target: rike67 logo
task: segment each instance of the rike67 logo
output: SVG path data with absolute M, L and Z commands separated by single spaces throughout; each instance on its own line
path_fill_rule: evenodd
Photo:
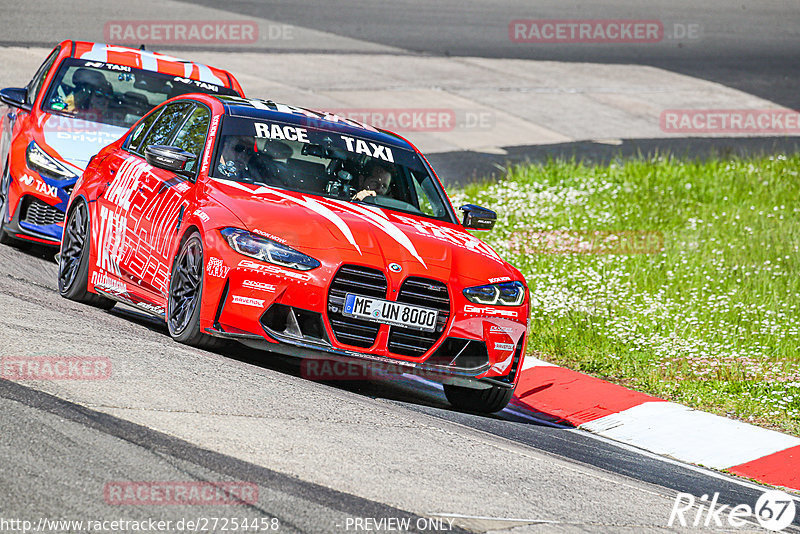
M 756 502 L 755 507 L 745 504 L 741 504 L 734 506 L 719 504 L 719 493 L 714 493 L 711 500 L 706 493 L 698 499 L 694 495 L 687 493 L 679 493 L 674 502 L 667 526 L 672 527 L 677 524 L 683 527 L 714 528 L 740 528 L 752 526 L 755 520 L 762 527 L 771 531 L 781 531 L 791 525 L 795 517 L 796 512 L 795 499 L 785 492 L 777 490 L 770 490 L 763 493 Z

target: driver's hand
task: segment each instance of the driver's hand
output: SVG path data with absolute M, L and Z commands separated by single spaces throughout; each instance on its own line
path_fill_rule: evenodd
M 220 162 L 218 166 L 218 172 L 224 176 L 228 178 L 236 178 L 240 177 L 240 173 L 234 161 L 230 160 L 226 162 Z
M 64 98 L 64 102 L 66 105 L 65 111 L 71 113 L 75 112 L 77 107 L 75 102 L 75 98 L 74 93 L 68 95 Z
M 371 196 L 376 196 L 376 192 L 371 190 L 363 190 L 356 193 L 352 200 L 354 200 L 363 201 L 366 197 Z

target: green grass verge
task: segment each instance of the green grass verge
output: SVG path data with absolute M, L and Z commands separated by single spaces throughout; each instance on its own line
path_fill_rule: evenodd
M 690 406 L 800 435 L 800 175 L 800 156 L 776 156 L 751 159 L 713 159 L 697 162 L 671 158 L 637 159 L 597 166 L 561 161 L 512 168 L 505 181 L 473 185 L 451 192 L 455 206 L 471 202 L 496 209 L 499 219 L 494 231 L 479 235 L 522 271 L 530 285 L 532 309 L 529 349 L 542 352 L 552 362 Z

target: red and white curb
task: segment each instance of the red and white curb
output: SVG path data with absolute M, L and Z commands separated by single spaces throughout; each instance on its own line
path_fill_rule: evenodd
M 528 356 L 523 364 L 522 373 L 512 402 L 578 428 L 655 453 L 690 463 L 721 470 L 770 484 L 800 491 L 800 438 L 696 410 L 638 392 Z

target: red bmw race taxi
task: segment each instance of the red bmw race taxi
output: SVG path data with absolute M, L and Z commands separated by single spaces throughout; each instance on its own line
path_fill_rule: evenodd
M 267 101 L 197 94 L 172 99 L 153 110 L 120 139 L 102 150 L 89 164 L 71 197 L 60 255 L 58 285 L 63 297 L 105 308 L 121 301 L 163 318 L 173 339 L 204 347 L 227 338 L 255 347 L 301 357 L 364 363 L 417 373 L 442 383 L 448 400 L 456 407 L 478 412 L 498 412 L 511 399 L 525 352 L 529 294 L 522 274 L 466 229 L 491 229 L 497 216 L 492 211 L 472 205 L 462 206 L 463 218 L 459 220 L 432 168 L 414 146 L 397 135 L 338 117 Z
M 238 81 L 226 71 L 156 53 L 124 47 L 67 40 L 55 47 L 25 88 L 7 88 L 0 91 L 2 121 L 0 125 L 0 162 L 4 166 L 0 181 L 0 242 L 8 244 L 17 239 L 58 246 L 61 240 L 65 209 L 74 184 L 92 156 L 104 146 L 119 138 L 148 111 L 169 98 L 190 92 L 230 95 L 243 95 Z

